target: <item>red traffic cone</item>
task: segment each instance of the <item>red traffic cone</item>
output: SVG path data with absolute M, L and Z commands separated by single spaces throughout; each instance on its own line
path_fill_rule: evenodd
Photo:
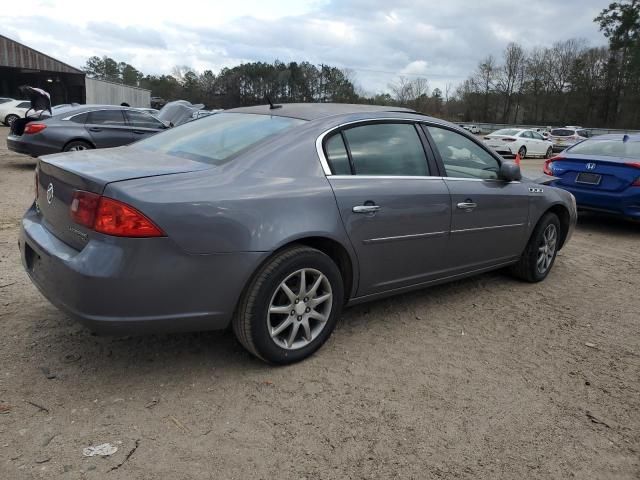
M 521 164 L 521 158 L 519 152 L 515 154 L 515 161 L 516 165 L 520 166 Z

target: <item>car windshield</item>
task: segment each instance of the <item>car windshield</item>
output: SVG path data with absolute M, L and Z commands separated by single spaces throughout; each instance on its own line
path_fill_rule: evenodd
M 521 131 L 517 129 L 502 129 L 492 133 L 492 135 L 497 135 L 516 136 Z
M 595 139 L 582 141 L 567 151 L 575 154 L 597 156 L 602 156 L 621 157 L 636 160 L 640 160 L 640 142 L 636 141 L 629 141 L 625 142 L 621 139 L 617 139 L 599 140 Z
M 254 145 L 264 139 L 305 122 L 299 119 L 284 117 L 253 114 L 231 113 L 223 113 L 204 117 L 196 122 L 192 122 L 171 129 L 149 138 L 136 143 L 135 147 L 190 159 L 220 166 L 237 153 Z
M 571 136 L 575 134 L 575 130 L 565 129 L 554 129 L 551 131 L 551 135 L 556 136 Z

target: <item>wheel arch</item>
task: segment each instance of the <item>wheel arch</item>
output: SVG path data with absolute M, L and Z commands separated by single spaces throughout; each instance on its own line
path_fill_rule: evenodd
M 65 152 L 64 151 L 67 146 L 68 145 L 73 142 L 81 142 L 89 144 L 94 150 L 96 148 L 95 144 L 91 141 L 85 138 L 81 137 L 75 137 L 65 142 L 62 147 L 61 152 Z

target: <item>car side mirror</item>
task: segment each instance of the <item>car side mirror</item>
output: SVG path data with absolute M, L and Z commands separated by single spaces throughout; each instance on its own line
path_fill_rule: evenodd
M 507 182 L 518 181 L 522 179 L 521 171 L 519 165 L 512 161 L 504 161 L 500 167 L 499 174 L 499 178 Z

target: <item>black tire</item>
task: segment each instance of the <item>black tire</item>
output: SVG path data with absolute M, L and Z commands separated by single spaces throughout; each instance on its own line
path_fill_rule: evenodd
M 532 283 L 539 282 L 545 279 L 551 270 L 555 261 L 560 243 L 561 227 L 559 219 L 554 213 L 548 212 L 539 221 L 535 228 L 519 261 L 511 267 L 511 273 L 519 279 Z M 539 255 L 543 254 L 538 250 L 545 245 L 545 233 L 551 225 L 555 227 L 556 236 L 555 239 L 555 247 L 547 267 L 542 271 L 538 268 L 539 260 Z
M 76 151 L 86 150 L 95 148 L 91 144 L 85 141 L 79 140 L 75 140 L 77 141 L 72 141 L 66 144 L 63 149 L 63 152 Z
M 304 246 L 296 245 L 280 252 L 259 269 L 245 291 L 232 321 L 233 330 L 240 343 L 252 354 L 269 363 L 281 365 L 297 362 L 310 356 L 324 344 L 334 329 L 342 308 L 344 296 L 343 280 L 339 269 L 330 257 L 315 249 Z M 272 301 L 286 279 L 302 269 L 310 269 L 320 272 L 329 283 L 332 295 L 330 312 L 324 326 L 308 344 L 299 348 L 291 349 L 284 348 L 272 338 L 268 325 L 269 311 Z M 288 319 L 285 314 L 284 319 Z
M 518 149 L 518 154 L 519 154 L 521 159 L 525 159 L 527 151 L 525 146 L 521 146 L 519 150 Z
M 548 159 L 552 157 L 553 153 L 553 148 L 551 147 L 549 147 L 546 152 L 545 157 L 545 159 Z
M 6 116 L 4 121 L 5 125 L 9 126 L 10 127 L 15 120 L 19 119 L 19 116 L 12 114 Z

